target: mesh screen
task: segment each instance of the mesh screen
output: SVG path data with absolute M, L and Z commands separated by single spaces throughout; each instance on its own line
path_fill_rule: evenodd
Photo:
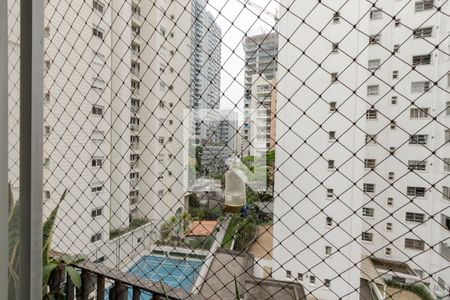
M 112 0 L 75 1 L 46 0 L 44 12 L 43 102 L 44 112 L 43 203 L 45 219 L 58 207 L 51 246 L 53 256 L 82 256 L 84 260 L 73 264 L 82 275 L 82 286 L 75 291 L 81 297 L 120 299 L 157 299 L 157 295 L 178 299 L 450 299 L 450 82 L 449 3 L 445 0 L 333 0 L 229 0 L 225 1 L 187 0 L 124 1 Z M 9 0 L 9 180 L 16 195 L 19 188 L 20 2 Z M 73 287 L 63 288 L 68 298 Z

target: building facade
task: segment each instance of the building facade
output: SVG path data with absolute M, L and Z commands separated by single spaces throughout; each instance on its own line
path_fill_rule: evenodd
M 449 194 L 450 112 L 448 51 L 434 48 L 448 36 L 448 20 L 436 13 L 437 7 L 448 12 L 449 5 L 440 1 L 378 1 L 376 6 L 358 1 L 328 2 L 327 6 L 317 7 L 317 1 L 286 1 L 282 5 L 291 9 L 281 20 L 280 33 L 283 37 L 279 60 L 278 109 L 276 164 L 281 174 L 275 181 L 274 258 L 274 277 L 278 279 L 298 280 L 319 299 L 359 299 L 360 271 L 361 257 L 367 255 L 408 264 L 436 296 L 448 295 L 450 272 L 449 265 L 450 209 Z M 287 25 L 297 23 L 300 18 L 307 18 L 308 25 L 297 28 Z M 303 142 L 300 146 L 289 141 L 300 138 Z M 358 22 L 358 30 L 351 29 Z M 321 28 L 320 36 L 315 28 Z
M 242 131 L 241 144 L 243 151 L 240 156 L 255 155 L 255 149 L 253 142 L 258 143 L 253 140 L 256 135 L 251 132 L 256 130 L 253 125 L 258 117 L 254 115 L 254 110 L 261 105 L 255 105 L 255 99 L 258 98 L 258 92 L 255 93 L 254 86 L 255 82 L 267 81 L 271 83 L 276 79 L 276 75 L 278 62 L 278 43 L 279 38 L 277 32 L 271 32 L 247 37 L 243 40 L 243 46 L 245 54 L 245 63 L 244 86 L 245 90 L 244 103 L 244 123 Z M 271 88 L 270 92 L 274 91 Z
M 97 251 L 110 237 L 110 232 L 125 229 L 136 219 L 144 219 L 157 223 L 184 208 L 184 191 L 182 185 L 183 161 L 182 157 L 183 137 L 182 122 L 183 110 L 189 107 L 190 66 L 185 61 L 191 56 L 190 36 L 181 30 L 179 24 L 191 27 L 191 14 L 184 9 L 189 6 L 188 0 L 169 4 L 164 1 L 146 3 L 133 1 L 95 0 L 91 2 L 46 1 L 45 7 L 44 50 L 44 183 L 44 218 L 48 215 L 66 189 L 68 193 L 60 207 L 53 239 L 53 249 L 67 253 L 81 253 L 93 259 L 102 254 Z M 18 191 L 18 120 L 19 44 L 18 35 L 20 24 L 15 19 L 19 14 L 14 1 L 10 1 L 11 12 L 9 22 L 11 32 L 9 37 L 10 55 L 9 59 L 10 85 L 10 179 L 14 189 Z

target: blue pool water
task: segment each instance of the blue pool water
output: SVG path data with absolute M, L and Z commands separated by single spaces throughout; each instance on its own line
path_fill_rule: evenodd
M 149 255 L 141 258 L 135 265 L 130 268 L 129 273 L 135 275 L 136 277 L 146 279 L 158 283 L 162 282 L 171 287 L 176 288 L 181 288 L 188 292 L 191 290 L 193 284 L 197 277 L 203 262 L 199 260 L 183 258 L 170 258 L 163 256 Z M 141 293 L 141 300 L 147 300 L 151 299 L 151 294 Z M 130 287 L 129 292 L 129 300 L 132 296 L 132 290 Z M 109 290 L 107 292 L 108 295 Z

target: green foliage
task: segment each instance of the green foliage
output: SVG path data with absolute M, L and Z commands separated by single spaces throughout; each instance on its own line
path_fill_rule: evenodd
M 220 217 L 224 215 L 223 211 L 221 207 L 214 207 L 213 209 L 201 208 L 194 208 L 190 209 L 190 213 L 193 220 L 216 220 Z
M 67 193 L 67 190 L 65 190 L 60 199 L 57 205 L 50 214 L 43 226 L 43 262 L 44 266 L 49 263 L 49 254 L 51 245 L 53 230 L 56 219 L 60 204 L 64 200 Z
M 239 292 L 237 279 L 236 275 L 234 275 L 234 279 L 235 289 L 236 299 L 239 300 L 240 298 Z
M 237 216 L 234 215 L 231 219 L 229 223 L 228 227 L 225 233 L 222 243 L 222 247 L 226 249 L 230 249 L 231 247 L 232 241 L 233 241 L 237 226 L 240 221 L 241 218 Z
M 189 201 L 189 209 L 196 208 L 200 207 L 200 202 L 199 202 L 196 194 L 194 193 L 190 193 L 188 197 Z
M 235 250 L 245 250 L 250 244 L 254 239 L 256 234 L 256 222 L 254 218 L 250 217 L 249 217 L 242 220 L 241 221 L 238 226 L 236 231 L 235 238 L 236 239 L 235 246 Z
M 408 284 L 400 283 L 396 281 L 392 280 L 385 280 L 385 281 L 388 286 L 400 289 L 409 291 L 415 294 L 421 298 L 423 300 L 433 300 L 434 298 L 422 283 L 412 284 Z
M 128 227 L 119 229 L 111 230 L 110 233 L 110 239 L 114 239 L 124 234 L 140 227 L 148 223 L 149 221 L 148 219 L 144 218 L 133 218 Z
M 14 200 L 11 188 L 9 184 L 9 193 L 8 202 L 9 206 L 8 223 L 8 249 L 9 253 L 8 276 L 8 299 L 14 300 L 17 299 L 18 283 L 18 264 L 19 230 L 20 223 L 19 214 L 19 209 L 18 200 L 16 203 Z
M 68 276 L 75 286 L 81 287 L 81 278 L 79 272 L 69 265 L 78 262 L 83 258 L 64 256 L 57 258 L 50 258 L 50 250 L 54 226 L 59 208 L 67 193 L 67 189 L 61 197 L 57 205 L 53 210 L 43 225 L 43 247 L 42 251 L 43 263 L 43 280 L 42 285 L 43 299 L 62 299 L 61 291 L 49 291 L 48 283 L 52 276 L 55 276 L 57 271 L 66 272 Z M 18 265 L 19 231 L 19 201 L 14 201 L 11 186 L 9 186 L 9 197 L 8 201 L 9 207 L 8 225 L 9 237 L 9 250 L 8 295 L 8 299 L 17 299 Z M 57 276 L 61 281 L 64 276 Z
M 197 146 L 195 149 L 195 169 L 197 176 L 199 176 L 203 175 L 204 171 L 204 169 L 201 162 L 201 157 L 203 152 L 203 148 L 201 146 Z

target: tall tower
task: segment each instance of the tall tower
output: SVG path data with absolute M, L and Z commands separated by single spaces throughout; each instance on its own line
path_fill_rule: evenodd
M 415 271 L 418 279 L 422 278 L 436 296 L 448 295 L 450 250 L 449 154 L 450 150 L 449 115 L 449 71 L 448 49 L 435 46 L 448 37 L 448 19 L 435 11 L 449 11 L 449 4 L 428 0 L 409 2 L 378 1 L 375 6 L 359 1 L 316 6 L 317 1 L 285 1 L 282 6 L 290 8 L 281 22 L 280 34 L 283 38 L 279 57 L 278 110 L 276 164 L 280 173 L 275 182 L 274 257 L 275 266 L 274 278 L 298 280 L 319 299 L 359 299 L 360 261 L 365 255 L 405 263 Z M 308 26 L 292 27 L 303 17 Z M 301 139 L 300 145 L 290 141 Z
M 246 37 L 243 42 L 243 46 L 245 54 L 245 79 L 244 86 L 245 90 L 244 105 L 244 123 L 241 135 L 243 153 L 239 154 L 243 156 L 254 155 L 252 142 L 254 134 L 251 131 L 256 129 L 252 127 L 252 119 L 257 118 L 252 113 L 252 109 L 258 108 L 262 105 L 255 105 L 252 101 L 253 96 L 257 97 L 252 88 L 255 82 L 261 83 L 261 80 L 266 80 L 271 86 L 271 82 L 276 78 L 276 74 L 278 67 L 278 49 L 279 37 L 277 32 L 270 32 L 268 33 Z

